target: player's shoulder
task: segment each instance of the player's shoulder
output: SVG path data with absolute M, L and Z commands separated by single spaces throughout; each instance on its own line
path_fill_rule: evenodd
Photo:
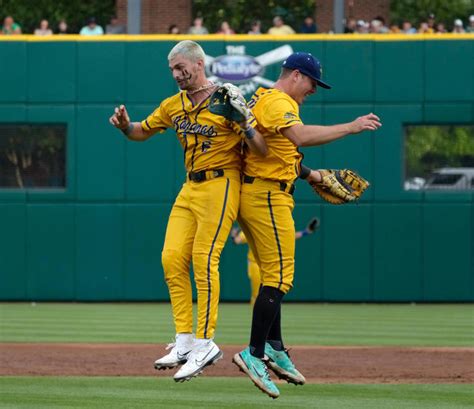
M 185 94 L 183 91 L 179 91 L 179 92 L 171 96 L 170 96 L 163 100 L 162 104 L 167 105 L 169 105 L 182 104 L 184 99 L 185 99 Z
M 177 108 L 181 107 L 183 103 L 182 102 L 182 92 L 178 92 L 178 93 L 168 97 L 161 101 L 159 105 L 156 109 L 156 110 L 160 110 L 162 112 L 173 111 Z
M 292 104 L 293 100 L 289 95 L 282 91 L 278 89 L 274 88 L 264 88 L 262 87 L 257 90 L 251 100 L 254 101 L 254 105 L 259 105 L 264 106 L 269 104 L 273 104 L 278 101 L 285 102 Z

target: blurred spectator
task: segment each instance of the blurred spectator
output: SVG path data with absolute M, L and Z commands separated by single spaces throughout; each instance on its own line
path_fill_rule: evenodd
M 465 33 L 464 26 L 463 28 L 463 23 L 461 19 L 457 19 L 454 21 L 454 25 L 452 33 Z
M 48 20 L 44 19 L 42 20 L 41 20 L 39 28 L 36 28 L 34 31 L 34 35 L 39 36 L 48 36 L 53 34 L 52 30 L 49 28 L 49 24 Z
M 403 22 L 402 27 L 402 33 L 407 34 L 413 34 L 417 33 L 417 32 L 416 28 L 413 27 L 411 22 L 406 20 L 406 21 Z
M 446 33 L 447 33 L 447 31 L 443 22 L 442 24 L 441 22 L 436 25 L 436 32 L 441 34 Z
M 434 29 L 430 28 L 427 22 L 426 21 L 422 21 L 418 29 L 418 33 L 425 34 L 430 34 L 434 33 Z
M 289 26 L 285 24 L 281 16 L 275 16 L 273 20 L 273 26 L 268 30 L 268 34 L 273 35 L 288 35 L 295 34 L 295 31 Z
M 21 26 L 17 23 L 14 20 L 12 16 L 5 16 L 4 21 L 0 31 L 2 35 L 7 35 L 22 34 Z
M 377 16 L 371 21 L 370 28 L 372 33 L 379 34 L 384 34 L 389 32 L 389 30 L 385 23 L 385 19 L 381 16 Z
M 79 33 L 81 35 L 103 35 L 104 33 L 103 28 L 99 25 L 96 22 L 96 21 L 95 17 L 90 17 L 88 21 L 86 26 L 82 27 L 82 28 Z
M 168 28 L 168 34 L 172 34 L 174 35 L 181 34 L 179 27 L 175 24 L 171 24 Z
M 474 15 L 471 15 L 469 18 L 469 25 L 466 29 L 466 32 L 470 33 L 474 33 Z
M 428 26 L 432 31 L 432 32 L 436 32 L 436 30 L 435 15 L 432 13 L 431 12 L 428 16 L 427 22 Z
M 230 35 L 235 34 L 235 31 L 232 29 L 227 21 L 223 21 L 220 26 L 219 30 L 215 33 L 219 34 Z
M 317 27 L 315 23 L 313 18 L 310 16 L 306 16 L 308 17 L 305 17 L 304 21 L 301 27 L 300 28 L 300 33 L 306 34 L 310 34 L 318 32 L 317 31 Z
M 207 28 L 203 25 L 203 18 L 201 17 L 196 17 L 194 20 L 193 24 L 190 28 L 189 27 L 188 34 L 209 34 L 209 32 Z
M 68 26 L 66 21 L 63 19 L 59 21 L 57 34 L 61 35 L 65 34 L 69 34 L 68 30 Z
M 344 28 L 344 33 L 354 33 L 356 30 L 357 26 L 357 22 L 354 18 L 350 18 L 346 23 L 345 27 Z
M 261 31 L 261 24 L 260 20 L 256 20 L 253 22 L 252 23 L 250 31 L 248 31 L 248 34 L 253 35 L 258 35 L 262 34 Z
M 109 24 L 106 25 L 106 34 L 125 34 L 126 32 L 125 26 L 120 24 L 118 19 L 116 16 L 112 16 L 110 20 Z
M 373 19 L 370 24 L 370 32 L 373 34 L 383 34 L 388 33 L 389 30 L 388 29 L 384 24 L 382 21 L 377 18 L 375 19 Z
M 363 20 L 358 20 L 356 24 L 356 33 L 359 34 L 368 34 L 369 30 L 369 24 L 367 23 Z
M 400 34 L 401 32 L 401 30 L 398 25 L 394 24 L 392 24 L 389 29 L 389 33 L 394 34 Z

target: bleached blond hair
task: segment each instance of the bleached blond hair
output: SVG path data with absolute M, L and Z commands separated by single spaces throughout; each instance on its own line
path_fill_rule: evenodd
M 197 43 L 193 41 L 189 40 L 184 40 L 175 45 L 169 53 L 168 56 L 168 62 L 174 58 L 178 55 L 181 55 L 193 62 L 197 62 L 199 60 L 205 60 L 205 54 L 201 46 Z

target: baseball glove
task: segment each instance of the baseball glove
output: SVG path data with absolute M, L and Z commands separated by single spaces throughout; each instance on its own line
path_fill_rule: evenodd
M 231 121 L 239 122 L 245 122 L 249 116 L 250 112 L 246 105 L 246 102 L 239 89 L 235 86 L 229 83 L 227 83 L 220 87 L 211 95 L 208 109 L 211 113 L 222 116 Z
M 324 169 L 319 171 L 322 177 L 322 181 L 317 183 L 311 183 L 311 185 L 318 195 L 324 200 L 332 204 L 341 204 L 353 202 L 359 199 L 363 193 L 369 186 L 369 182 L 353 171 L 348 169 L 332 170 L 334 169 Z

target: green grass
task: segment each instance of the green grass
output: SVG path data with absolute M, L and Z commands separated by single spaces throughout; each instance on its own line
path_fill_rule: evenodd
M 416 304 L 286 304 L 283 308 L 283 324 L 285 341 L 289 345 L 369 345 L 434 346 L 474 346 L 474 308 L 472 304 L 437 305 Z M 167 343 L 174 337 L 170 304 L 88 304 L 66 303 L 0 303 L 0 342 L 99 342 L 130 343 Z M 219 344 L 247 344 L 249 335 L 251 311 L 247 304 L 221 304 L 216 339 Z
M 175 409 L 205 409 L 209 408 L 228 409 L 272 408 L 305 409 L 315 408 L 322 409 L 350 409 L 354 408 L 369 409 L 449 409 L 471 408 L 474 397 L 472 385 L 322 385 L 310 384 L 300 387 L 284 384 L 279 385 L 281 396 L 276 400 L 272 400 L 254 387 L 247 378 L 208 378 L 202 377 L 183 384 L 176 384 L 172 379 L 135 377 L 131 378 L 75 377 L 0 377 L 0 388 L 2 392 L 0 400 L 0 408 L 19 409 L 49 409 L 62 408 L 101 409 L 105 408 L 124 409 L 170 408 Z

